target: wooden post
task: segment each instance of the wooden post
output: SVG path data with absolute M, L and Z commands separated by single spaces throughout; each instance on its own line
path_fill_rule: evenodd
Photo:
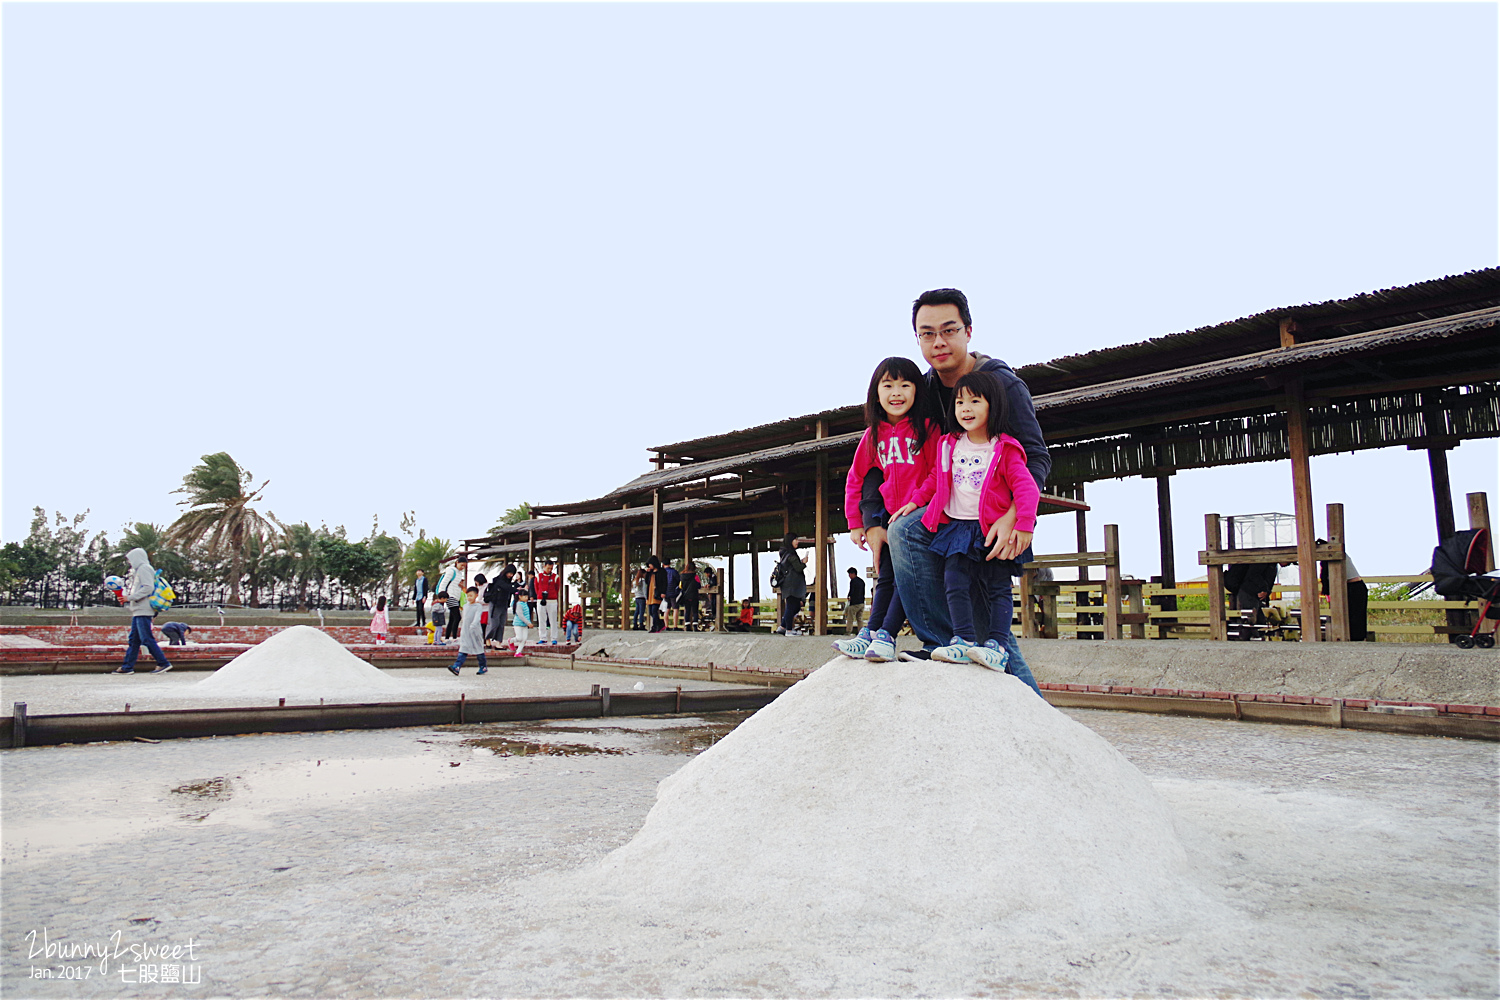
M 529 580 L 536 572 L 536 552 L 535 535 L 534 531 L 528 531 L 528 562 L 527 575 Z
M 691 517 L 690 513 L 684 513 L 683 529 L 684 533 L 683 546 L 683 565 L 682 570 L 685 575 L 690 570 L 692 562 L 692 530 Z M 678 613 L 680 622 L 685 628 L 686 620 L 686 609 L 679 598 L 679 608 Z M 701 610 L 701 593 L 699 605 Z M 681 591 L 679 587 L 679 595 Z
M 622 520 L 621 525 L 620 556 L 620 579 L 621 611 L 620 628 L 625 631 L 631 627 L 631 611 L 633 607 L 633 589 L 631 585 L 629 542 L 630 529 L 628 520 Z M 622 509 L 628 508 L 628 504 L 623 504 Z
M 732 551 L 728 554 L 727 561 L 727 569 L 725 583 L 725 589 L 721 587 L 722 591 L 720 601 L 721 605 L 732 598 L 735 583 L 734 578 L 735 555 Z
M 1176 589 L 1174 535 L 1172 521 L 1170 478 L 1174 473 L 1159 470 L 1156 478 L 1161 585 L 1163 589 Z M 1160 611 L 1175 612 L 1178 607 L 1176 595 L 1158 597 Z M 1168 638 L 1170 634 L 1168 626 L 1158 626 L 1157 638 Z
M 828 534 L 828 498 L 827 494 L 828 460 L 826 453 L 818 453 L 815 464 L 817 478 L 815 495 L 814 540 L 815 578 L 813 620 L 813 633 L 820 636 L 828 634 L 828 606 L 829 564 L 827 540 Z M 826 419 L 819 419 L 816 424 L 816 439 L 827 438 L 828 424 Z
M 1036 570 L 1032 569 L 1023 569 L 1019 582 L 1018 593 L 1021 610 L 1021 637 L 1026 638 L 1040 638 L 1035 615 L 1032 612 L 1032 593 Z
M 662 512 L 663 508 L 661 494 L 661 490 L 653 490 L 651 550 L 651 555 L 662 556 L 663 541 L 662 536 Z
M 1279 326 L 1280 347 L 1285 348 L 1295 346 L 1298 326 L 1295 320 L 1291 319 L 1282 319 Z
M 758 551 L 755 547 L 756 543 L 752 537 L 750 544 L 750 559 L 752 576 L 751 585 L 751 595 L 752 603 L 758 606 L 761 600 L 760 585 L 760 576 L 758 566 Z
M 1436 447 L 1429 447 L 1427 451 L 1434 505 L 1438 545 L 1455 532 L 1455 520 L 1446 448 Z
M 1490 514 L 1487 501 L 1487 494 L 1483 492 L 1466 493 L 1469 523 L 1471 529 L 1483 528 L 1490 532 L 1490 544 L 1488 548 L 1485 572 L 1491 571 L 1496 568 L 1493 533 L 1491 529 Z
M 1292 471 L 1299 569 L 1299 601 L 1301 608 L 1303 641 L 1322 641 L 1318 572 L 1314 553 L 1316 532 L 1313 514 L 1313 498 L 1310 474 L 1310 434 L 1302 380 L 1296 377 L 1287 384 L 1287 430 Z
M 1225 593 L 1223 579 L 1223 565 L 1221 561 L 1220 520 L 1218 513 L 1205 514 L 1206 553 L 1208 557 L 1207 576 L 1209 640 L 1227 641 L 1227 624 L 1225 610 Z
M 1076 536 L 1076 551 L 1080 553 L 1088 551 L 1086 511 L 1079 510 L 1075 512 Z M 1073 491 L 1073 498 L 1081 502 L 1085 499 L 1084 483 L 1077 483 Z M 1090 571 L 1088 566 L 1079 566 L 1078 581 L 1087 583 L 1090 579 Z
M 1145 603 L 1143 597 L 1143 584 L 1136 583 L 1128 586 L 1126 596 L 1129 612 L 1135 615 L 1143 614 L 1145 610 Z M 1129 627 L 1130 638 L 1137 639 L 1146 639 L 1146 627 L 1144 623 L 1132 623 Z
M 1123 638 L 1119 621 L 1122 592 L 1119 559 L 1118 525 L 1106 524 L 1104 528 L 1104 550 L 1108 559 L 1105 568 L 1104 603 L 1104 640 L 1115 640 Z
M 1351 636 L 1349 617 L 1346 564 L 1342 558 L 1329 561 L 1329 588 L 1330 618 L 1328 637 L 1330 641 L 1349 641 Z M 1342 504 L 1331 503 L 1326 506 L 1328 538 L 1330 544 L 1344 548 L 1346 544 Z

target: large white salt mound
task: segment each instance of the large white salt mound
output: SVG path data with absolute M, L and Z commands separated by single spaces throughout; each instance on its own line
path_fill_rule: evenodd
M 1051 707 L 1016 679 L 975 666 L 901 663 L 874 665 L 840 658 L 818 669 L 664 782 L 639 834 L 596 866 L 578 874 L 575 891 L 639 917 L 709 928 L 738 939 L 774 925 L 777 937 L 816 946 L 855 936 L 884 939 L 895 947 L 986 948 L 1015 935 L 1061 940 L 1139 932 L 1215 910 L 1194 880 L 1170 810 L 1143 775 L 1104 739 Z
M 194 693 L 299 697 L 357 696 L 411 690 L 411 686 L 386 675 L 377 668 L 354 655 L 327 634 L 311 626 L 297 625 L 276 633 L 233 659 L 193 686 Z

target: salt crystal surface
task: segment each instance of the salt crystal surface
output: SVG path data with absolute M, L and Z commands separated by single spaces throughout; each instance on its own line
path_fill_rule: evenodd
M 1014 678 L 975 666 L 900 663 L 876 665 L 839 658 L 820 668 L 659 785 L 657 801 L 632 841 L 553 888 L 551 900 L 581 919 L 613 940 L 637 927 L 678 926 L 738 941 L 777 939 L 785 946 L 813 948 L 822 963 L 868 948 L 990 955 L 1006 941 L 1098 939 L 1223 914 L 1198 885 L 1177 832 L 1178 819 L 1143 775 L 1103 738 L 1054 709 Z
M 421 690 L 426 688 L 389 677 L 377 668 L 354 655 L 327 634 L 312 626 L 296 625 L 277 633 L 242 653 L 193 686 L 193 693 L 208 695 L 260 695 L 294 697 L 354 697 Z

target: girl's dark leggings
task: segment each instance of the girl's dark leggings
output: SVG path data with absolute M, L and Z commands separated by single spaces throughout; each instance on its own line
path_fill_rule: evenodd
M 871 632 L 882 630 L 895 637 L 906 623 L 906 618 L 896 586 L 889 544 L 881 547 L 880 567 L 874 590 L 868 625 Z

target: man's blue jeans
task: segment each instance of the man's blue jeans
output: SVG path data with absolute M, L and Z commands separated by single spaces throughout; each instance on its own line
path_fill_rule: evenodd
M 928 651 L 947 644 L 954 633 L 944 591 L 944 558 L 931 553 L 931 544 L 935 536 L 921 522 L 925 507 L 904 516 L 892 523 L 888 530 L 887 544 L 890 548 L 899 597 L 911 627 Z M 1006 636 L 1008 658 L 1007 671 L 1032 688 L 1040 697 L 1040 690 L 1021 653 L 1016 637 L 1011 633 Z M 981 596 L 970 591 L 976 635 L 989 635 L 989 606 Z M 1029 549 L 1016 560 L 1024 563 L 1033 557 Z
M 143 615 L 132 618 L 127 650 L 122 668 L 128 671 L 134 670 L 142 645 L 147 648 L 159 668 L 170 665 L 155 639 L 152 628 L 152 616 Z

